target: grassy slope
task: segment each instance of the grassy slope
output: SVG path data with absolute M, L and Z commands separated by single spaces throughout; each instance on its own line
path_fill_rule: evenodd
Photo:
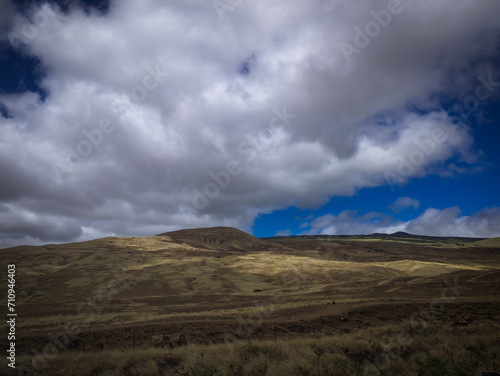
M 2 250 L 2 264 L 16 263 L 17 273 L 17 303 L 23 318 L 17 326 L 20 335 L 33 332 L 37 340 L 36 349 L 46 344 L 48 332 L 60 330 L 70 322 L 90 334 L 99 329 L 123 341 L 120 326 L 127 333 L 129 326 L 179 323 L 181 329 L 189 320 L 195 320 L 211 339 L 215 332 L 230 330 L 223 326 L 216 330 L 215 322 L 226 323 L 231 319 L 251 317 L 265 309 L 271 309 L 270 319 L 287 324 L 292 329 L 311 324 L 339 333 L 333 337 L 305 332 L 299 337 L 291 330 L 289 339 L 278 339 L 277 347 L 271 342 L 242 342 L 229 350 L 223 345 L 179 347 L 171 351 L 148 349 L 95 352 L 77 351 L 64 352 L 49 364 L 45 374 L 104 375 L 145 374 L 221 375 L 248 374 L 289 375 L 363 374 L 362 361 L 380 355 L 382 345 L 392 342 L 405 328 L 404 320 L 413 308 L 417 312 L 442 293 L 443 281 L 457 281 L 467 288 L 461 291 L 460 302 L 469 302 L 468 311 L 482 301 L 483 311 L 472 325 L 462 319 L 461 305 L 449 306 L 442 317 L 403 349 L 403 356 L 392 361 L 386 375 L 417 375 L 418 368 L 409 358 L 437 349 L 431 354 L 451 367 L 459 366 L 472 374 L 480 370 L 477 356 L 486 342 L 491 349 L 498 349 L 498 324 L 487 318 L 498 316 L 487 304 L 499 302 L 500 254 L 496 239 L 476 241 L 464 239 L 421 239 L 413 237 L 307 237 L 258 239 L 233 229 L 216 228 L 199 230 L 189 230 L 141 238 L 105 238 L 87 242 L 36 247 L 18 247 Z M 100 312 L 89 320 L 76 312 L 82 301 L 105 299 Z M 124 276 L 129 282 L 108 294 L 109 286 Z M 338 316 L 351 311 L 351 318 L 340 330 Z M 32 360 L 19 351 L 19 361 L 27 365 Z M 100 333 L 92 343 L 103 341 Z M 327 317 L 334 324 L 321 324 Z M 28 343 L 32 337 L 23 337 L 22 342 Z M 382 304 L 386 305 L 380 313 L 376 310 Z M 467 329 L 450 325 L 459 323 Z M 371 325 L 365 329 L 364 320 Z
M 468 280 L 476 297 L 491 294 L 494 288 L 488 280 L 497 276 L 500 269 L 500 255 L 483 248 L 452 247 L 447 239 L 421 240 L 410 238 L 396 238 L 370 239 L 366 237 L 316 238 L 277 238 L 260 240 L 234 229 L 215 228 L 196 230 L 185 230 L 151 237 L 129 238 L 105 238 L 87 242 L 35 247 L 18 247 L 2 250 L 3 261 L 17 264 L 18 280 L 17 299 L 27 318 L 20 325 L 26 328 L 41 328 L 59 323 L 58 315 L 64 312 L 77 320 L 74 306 L 88 298 L 93 298 L 119 279 L 122 272 L 132 282 L 114 292 L 110 298 L 113 305 L 97 318 L 102 324 L 110 323 L 119 316 L 122 323 L 152 321 L 169 318 L 223 318 L 257 310 L 251 301 L 268 299 L 274 294 L 281 293 L 288 298 L 274 306 L 277 311 L 309 306 L 321 306 L 334 299 L 338 302 L 377 301 L 408 299 L 424 299 L 435 294 L 443 280 L 455 276 Z M 30 312 L 38 315 L 29 320 Z
M 500 237 L 496 237 L 498 238 L 485 239 L 480 241 L 475 242 L 474 244 L 481 247 L 493 247 L 500 248 Z

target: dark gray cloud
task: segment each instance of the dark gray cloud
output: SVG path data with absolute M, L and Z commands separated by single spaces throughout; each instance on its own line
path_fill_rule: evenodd
M 19 15 L 13 18 L 8 35 L 13 44 L 40 59 L 46 74 L 40 83 L 50 94 L 44 102 L 34 93 L 0 96 L 12 117 L 0 119 L 0 164 L 4 178 L 0 192 L 0 202 L 4 203 L 1 246 L 52 241 L 80 240 L 107 235 L 149 235 L 183 227 L 229 225 L 249 230 L 257 215 L 293 205 L 304 208 L 320 206 L 336 195 L 351 195 L 360 188 L 402 183 L 411 178 L 454 170 L 447 161 L 460 155 L 471 167 L 479 161 L 468 125 L 452 121 L 439 102 L 440 95 L 453 96 L 473 91 L 479 78 L 495 72 L 488 59 L 497 51 L 500 2 L 494 1 L 401 1 L 401 8 L 360 51 L 347 58 L 340 45 L 355 45 L 357 32 L 388 10 L 388 1 L 242 2 L 220 17 L 211 2 L 178 2 L 121 0 L 112 2 L 107 14 L 87 13 L 75 6 L 64 13 L 46 4 L 33 11 L 32 23 Z M 468 80 L 450 79 L 467 67 Z
M 12 25 L 12 21 L 15 16 L 15 9 L 11 1 L 12 0 L 0 0 L 0 9 L 3 9 L 0 13 L 0 41 L 4 41 L 4 37 L 8 34 Z

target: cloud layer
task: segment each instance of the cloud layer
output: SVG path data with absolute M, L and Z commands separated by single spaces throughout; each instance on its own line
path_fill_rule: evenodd
M 452 120 L 441 104 L 442 98 L 463 98 L 476 89 L 479 77 L 487 80 L 494 70 L 491 60 L 498 45 L 500 3 L 492 0 L 451 2 L 446 0 L 402 1 L 397 11 L 387 18 L 390 1 L 317 0 L 308 2 L 244 1 L 220 15 L 211 2 L 201 1 L 120 0 L 112 1 L 106 14 L 70 5 L 66 12 L 46 4 L 13 18 L 7 40 L 21 52 L 39 57 L 44 70 L 39 84 L 50 94 L 43 101 L 37 92 L 0 95 L 10 117 L 0 117 L 0 168 L 5 179 L 0 188 L 0 248 L 17 244 L 79 240 L 108 235 L 149 235 L 184 227 L 230 225 L 249 231 L 256 216 L 294 205 L 305 209 L 323 206 L 332 196 L 354 194 L 359 188 L 402 184 L 417 176 L 455 173 L 457 163 L 467 170 L 481 163 L 468 124 Z M 379 31 L 364 48 L 356 47 L 360 30 L 366 34 L 379 16 Z M 498 216 L 496 209 L 477 216 L 477 222 Z M 360 50 L 346 58 L 345 44 Z M 430 230 L 416 219 L 414 231 Z M 467 79 L 456 79 L 457 72 L 466 72 Z M 458 218 L 451 208 L 442 215 Z M 337 215 L 348 220 L 354 213 Z M 483 95 L 495 87 L 483 87 Z M 423 221 L 438 215 L 432 211 Z
M 402 231 L 418 235 L 445 236 L 474 237 L 500 237 L 500 208 L 490 208 L 484 209 L 470 216 L 462 216 L 459 207 L 452 207 L 441 210 L 430 208 L 415 219 L 405 222 L 383 213 L 372 212 L 361 215 L 358 211 L 344 211 L 336 215 L 328 214 L 302 224 L 303 228 L 310 228 L 302 234 L 338 235 L 384 233 L 390 234 L 398 231 Z

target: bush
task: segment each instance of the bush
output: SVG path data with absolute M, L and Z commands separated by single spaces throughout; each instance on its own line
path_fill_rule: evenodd
M 417 366 L 417 370 L 418 376 L 448 376 L 449 374 L 447 370 L 447 361 L 441 359 L 433 356 L 426 355 L 424 358 L 420 357 L 416 357 L 414 360 L 415 365 Z
M 414 360 L 415 365 L 417 366 L 417 370 L 418 376 L 465 376 L 468 374 L 456 365 L 449 364 L 447 360 L 432 356 L 427 355 L 424 357 L 416 357 Z

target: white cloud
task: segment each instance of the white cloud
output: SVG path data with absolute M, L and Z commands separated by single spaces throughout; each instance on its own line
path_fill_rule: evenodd
M 356 210 L 346 210 L 336 215 L 328 214 L 317 218 L 306 224 L 311 229 L 303 234 L 338 235 L 352 235 L 361 234 L 384 233 L 391 233 L 399 231 L 403 228 L 403 222 L 397 220 L 383 213 L 371 212 L 362 215 Z
M 286 230 L 277 231 L 275 234 L 275 236 L 291 236 L 292 234 L 291 230 L 288 229 Z
M 486 237 L 500 237 L 500 208 L 487 208 L 469 216 L 461 216 L 459 207 L 452 207 L 441 210 L 431 208 L 426 210 L 422 215 L 415 219 L 410 221 L 405 224 L 405 231 L 415 234 L 420 234 L 440 236 Z
M 411 208 L 415 209 L 419 209 L 420 204 L 418 200 L 412 199 L 409 197 L 399 197 L 393 204 L 389 206 L 389 209 L 396 213 L 398 213 L 405 209 Z
M 412 220 L 404 222 L 382 213 L 369 213 L 361 215 L 356 211 L 344 211 L 336 215 L 328 214 L 317 218 L 305 224 L 309 229 L 303 234 L 346 235 L 384 233 L 390 234 L 398 231 L 402 231 L 417 235 L 471 237 L 500 237 L 500 208 L 487 208 L 469 216 L 461 216 L 459 207 L 452 207 L 440 210 L 433 208 L 427 209 L 423 214 Z
M 348 64 L 337 43 L 352 40 L 355 26 L 363 27 L 371 18 L 370 10 L 380 10 L 387 4 L 374 1 L 244 2 L 220 20 L 210 2 L 181 2 L 114 0 L 106 15 L 73 9 L 65 13 L 43 9 L 49 15 L 27 35 L 27 20 L 18 15 L 13 21 L 12 35 L 24 37 L 23 51 L 38 56 L 46 72 L 40 83 L 50 94 L 43 103 L 34 93 L 0 95 L 12 118 L 0 118 L 0 165 L 8 178 L 0 188 L 0 202 L 6 203 L 5 218 L 16 218 L 16 235 L 37 238 L 40 242 L 76 239 L 93 234 L 148 235 L 182 227 L 232 225 L 249 231 L 256 216 L 293 205 L 304 208 L 320 206 L 336 195 L 351 195 L 360 188 L 404 183 L 411 178 L 449 171 L 450 158 L 458 157 L 474 168 L 478 160 L 467 124 L 454 124 L 441 108 L 436 94 L 452 95 L 469 89 L 471 84 L 450 79 L 450 74 L 479 61 L 470 72 L 474 86 L 478 75 L 487 75 L 493 68 L 488 62 L 499 36 L 490 31 L 499 25 L 500 2 L 465 0 L 450 7 L 447 1 L 404 2 L 406 8 Z M 54 161 L 67 163 L 71 149 L 89 154 L 72 160 L 70 170 L 59 180 L 53 170 Z M 295 117 L 271 130 L 266 130 L 283 106 Z M 83 132 L 96 132 L 102 122 L 112 125 L 113 131 L 94 138 L 94 146 Z M 70 223 L 72 228 L 41 226 L 37 231 L 31 223 Z M 195 209 L 196 191 L 209 196 Z M 4 236 L 9 235 L 13 225 L 3 226 Z M 433 136 L 438 129 L 444 136 L 437 141 Z M 422 111 L 409 111 L 416 104 Z M 34 217 L 19 216 L 18 211 Z

